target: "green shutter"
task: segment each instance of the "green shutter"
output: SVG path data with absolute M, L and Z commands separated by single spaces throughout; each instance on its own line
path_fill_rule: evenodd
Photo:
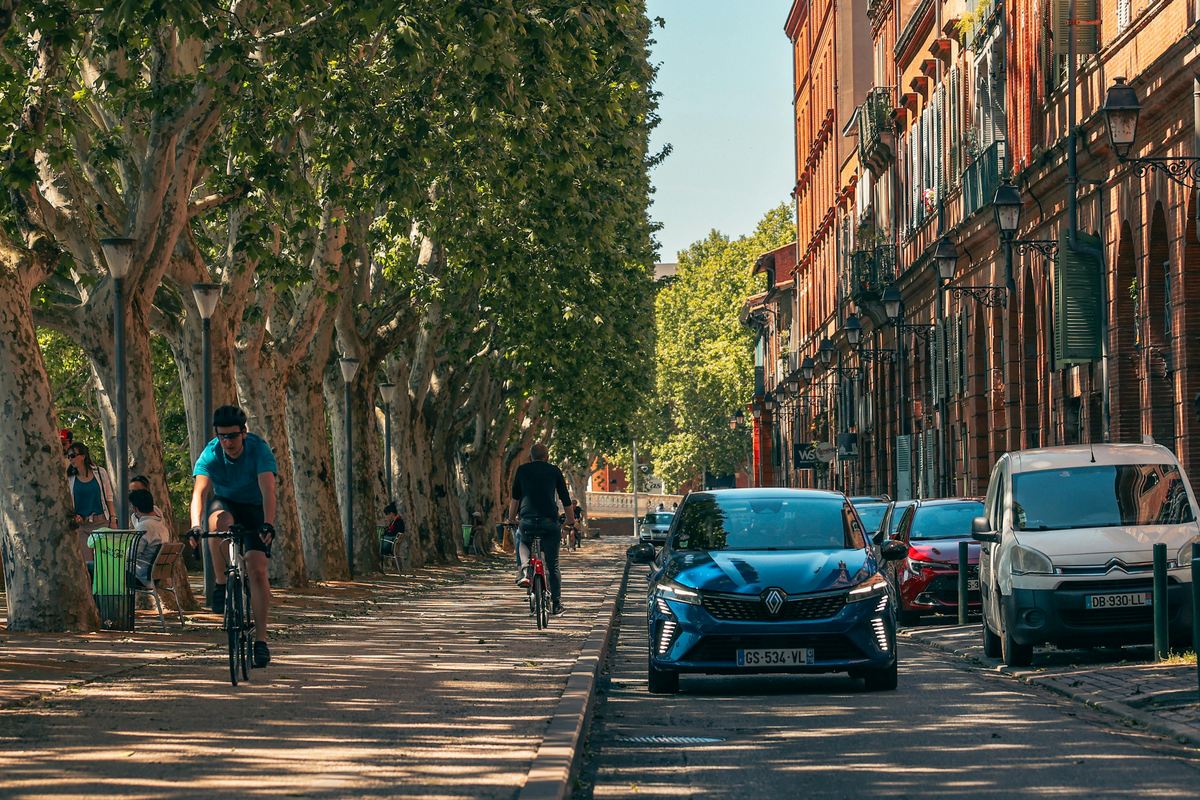
M 1054 54 L 1060 56 L 1068 56 L 1068 31 L 1074 29 L 1076 55 L 1097 54 L 1099 41 L 1098 4 L 1097 0 L 1074 0 L 1074 18 L 1077 24 L 1069 25 L 1069 18 L 1071 0 L 1052 0 L 1051 12 Z
M 896 462 L 896 500 L 907 500 L 912 499 L 912 435 L 902 435 L 895 438 L 896 446 L 895 450 Z
M 1065 230 L 1059 236 L 1059 258 L 1054 272 L 1053 289 L 1054 301 L 1056 368 L 1072 364 L 1093 362 L 1101 358 L 1101 341 L 1103 264 L 1099 255 L 1101 243 L 1099 239 L 1081 232 L 1077 233 L 1078 250 L 1070 250 Z

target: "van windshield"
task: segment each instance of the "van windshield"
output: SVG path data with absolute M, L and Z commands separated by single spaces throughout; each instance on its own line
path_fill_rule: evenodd
M 1195 518 L 1178 466 L 1170 464 L 1130 464 L 1126 465 L 1092 466 L 1018 473 L 1013 476 L 1013 512 L 1015 529 L 1033 531 L 1060 530 L 1097 527 L 1161 525 L 1193 522 Z

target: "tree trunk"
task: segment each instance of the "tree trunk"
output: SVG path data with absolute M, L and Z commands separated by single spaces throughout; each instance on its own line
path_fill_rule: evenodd
M 0 484 L 0 552 L 7 594 L 9 631 L 86 631 L 98 628 L 98 615 L 90 594 L 88 575 L 81 557 L 77 532 L 68 528 L 72 513 L 49 381 L 36 337 L 29 292 L 15 264 L 0 262 L 0 408 L 6 423 L 0 431 L 0 464 L 5 465 Z
M 330 333 L 322 333 L 315 342 L 307 360 L 292 371 L 287 387 L 287 422 L 290 453 L 305 561 L 310 577 L 317 580 L 346 580 L 348 572 L 334 480 L 335 474 L 330 451 L 330 432 L 321 381 L 314 379 L 323 372 L 329 356 Z

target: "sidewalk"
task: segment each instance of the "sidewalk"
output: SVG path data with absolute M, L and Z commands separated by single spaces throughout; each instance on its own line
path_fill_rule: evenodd
M 1136 722 L 1160 733 L 1200 745 L 1200 697 L 1195 664 L 1162 664 L 1153 662 L 1153 648 L 1147 645 L 1126 647 L 1119 650 L 1059 650 L 1047 647 L 1036 648 L 1033 665 L 1027 668 L 1011 668 L 983 655 L 980 622 L 964 626 L 924 626 L 900 630 L 900 637 L 956 656 L 1013 677 L 1027 684 L 1042 687 L 1087 705 Z
M 625 541 L 591 540 L 579 552 L 563 554 L 565 616 L 552 618 L 549 631 L 535 631 L 522 595 L 513 586 L 511 556 L 423 571 L 418 579 L 387 578 L 287 593 L 280 619 L 288 626 L 272 637 L 273 664 L 236 688 L 229 686 L 220 633 L 215 628 L 179 635 L 177 621 L 164 637 L 155 624 L 133 634 L 94 634 L 87 636 L 6 636 L 0 646 L 0 688 L 8 706 L 0 709 L 0 768 L 5 796 L 193 797 L 231 794 L 326 796 L 514 797 L 524 781 L 582 647 L 613 598 L 606 596 L 623 574 Z

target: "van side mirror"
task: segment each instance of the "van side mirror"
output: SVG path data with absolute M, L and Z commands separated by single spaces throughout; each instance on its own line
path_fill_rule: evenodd
M 1000 543 L 1000 532 L 992 531 L 989 523 L 986 517 L 981 517 L 973 518 L 972 525 L 972 538 L 979 542 L 992 543 Z
M 903 559 L 908 555 L 908 547 L 904 542 L 894 539 L 889 539 L 881 545 L 880 554 L 885 561 L 895 561 Z
M 630 563 L 637 564 L 652 564 L 656 556 L 656 552 L 653 544 L 648 542 L 644 542 L 632 546 L 627 549 L 626 554 L 627 559 Z

